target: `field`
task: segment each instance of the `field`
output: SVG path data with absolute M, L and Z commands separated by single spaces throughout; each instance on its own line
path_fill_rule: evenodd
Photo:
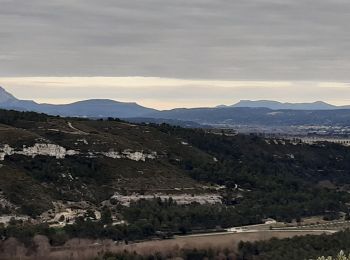
M 324 233 L 323 231 L 304 231 L 300 232 L 286 231 L 277 232 L 271 231 L 264 231 L 260 232 L 252 232 L 220 234 L 193 235 L 181 237 L 177 237 L 172 240 L 152 241 L 146 242 L 125 246 L 122 248 L 131 251 L 135 251 L 141 254 L 146 254 L 150 252 L 154 252 L 155 253 L 160 250 L 169 251 L 190 248 L 199 248 L 197 249 L 206 248 L 237 248 L 239 241 L 248 241 L 267 240 L 273 238 L 286 238 L 295 236 L 299 235 L 300 236 L 310 234 L 318 235 Z
M 20 247 L 12 247 L 12 251 L 6 256 L 0 256 L 1 259 L 26 259 L 30 260 L 35 259 L 41 260 L 48 259 L 60 260 L 67 259 L 92 259 L 102 255 L 106 252 L 121 252 L 125 250 L 131 252 L 135 252 L 146 255 L 158 252 L 162 254 L 172 253 L 184 249 L 200 249 L 205 248 L 224 249 L 226 248 L 235 249 L 240 241 L 248 241 L 267 240 L 273 238 L 285 238 L 297 236 L 301 236 L 310 234 L 317 235 L 324 233 L 324 231 L 261 231 L 259 232 L 231 233 L 220 233 L 196 235 L 184 236 L 178 236 L 173 239 L 163 240 L 148 241 L 130 244 L 116 244 L 109 240 L 101 241 L 95 241 L 83 239 L 73 239 L 67 242 L 64 247 L 50 247 L 45 239 L 41 237 L 36 238 L 39 243 L 37 253 L 31 256 L 24 256 Z

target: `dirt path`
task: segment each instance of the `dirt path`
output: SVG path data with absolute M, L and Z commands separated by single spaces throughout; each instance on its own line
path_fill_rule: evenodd
M 73 130 L 74 131 L 68 131 L 60 129 L 52 128 L 48 128 L 47 130 L 56 132 L 60 132 L 68 134 L 77 135 L 89 135 L 89 133 L 87 133 L 73 126 L 71 122 L 69 122 L 67 123 L 69 128 Z
M 68 122 L 68 126 L 73 130 L 76 131 L 74 133 L 76 134 L 87 135 L 89 134 L 81 130 L 76 128 L 76 127 L 73 126 L 71 122 Z

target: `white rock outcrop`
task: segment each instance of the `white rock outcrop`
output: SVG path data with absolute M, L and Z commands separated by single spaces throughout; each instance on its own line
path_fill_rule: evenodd
M 110 152 L 102 152 L 101 154 L 105 155 L 104 156 L 116 159 L 120 159 L 124 158 L 136 161 L 146 161 L 146 159 L 156 159 L 157 155 L 157 153 L 156 152 L 146 153 L 142 151 L 141 152 L 139 151 L 134 152 L 130 150 L 125 150 L 120 153 L 112 150 L 108 151 Z
M 5 144 L 1 149 L 0 147 L 0 161 L 3 161 L 5 158 L 5 156 L 10 155 L 12 155 L 14 153 L 14 149 L 9 146 L 10 145 Z
M 141 151 L 142 152 L 133 152 L 129 150 L 126 150 L 122 152 L 126 159 L 127 158 L 131 160 L 138 161 L 146 161 L 146 159 L 155 159 L 157 154 L 156 153 L 156 152 L 149 153 L 145 153 Z
M 37 143 L 33 146 L 29 147 L 23 147 L 22 150 L 16 150 L 8 145 L 6 144 L 1 148 L 0 146 L 0 161 L 4 160 L 6 156 L 10 156 L 14 154 L 24 155 L 27 156 L 34 157 L 38 155 L 48 156 L 52 157 L 56 157 L 58 159 L 62 159 L 66 157 L 64 156 L 69 156 L 74 155 L 80 153 L 77 151 L 71 150 L 67 150 L 67 149 L 61 146 L 55 144 L 43 143 Z
M 110 197 L 116 200 L 122 205 L 125 206 L 130 206 L 130 202 L 135 202 L 142 199 L 149 200 L 156 199 L 154 198 L 159 198 L 163 201 L 172 198 L 177 204 L 182 205 L 188 205 L 195 202 L 201 204 L 222 204 L 222 195 L 213 193 L 199 194 L 194 195 L 190 194 L 170 194 L 158 193 L 146 195 L 142 195 L 136 193 L 126 196 L 117 193 Z
M 38 155 L 54 157 L 58 159 L 63 159 L 67 156 L 82 154 L 78 151 L 72 150 L 68 150 L 65 148 L 56 144 L 44 143 L 37 143 L 30 147 L 23 146 L 22 150 L 16 149 L 11 147 L 7 144 L 0 146 L 0 161 L 4 160 L 6 156 L 10 156 L 16 154 L 32 157 L 38 156 Z M 93 158 L 99 155 L 103 155 L 110 158 L 117 159 L 127 159 L 137 161 L 142 161 L 144 162 L 148 159 L 157 159 L 157 152 L 151 152 L 147 153 L 142 151 L 133 151 L 128 149 L 121 152 L 111 150 L 107 152 L 99 152 L 91 151 L 84 155 L 89 158 Z
M 121 159 L 122 157 L 122 155 L 118 152 L 116 152 L 112 150 L 108 152 L 104 152 L 100 153 L 107 157 L 115 159 Z

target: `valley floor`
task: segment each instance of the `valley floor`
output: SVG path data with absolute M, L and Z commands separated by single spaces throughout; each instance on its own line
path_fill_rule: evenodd
M 135 252 L 142 255 L 154 254 L 158 252 L 164 255 L 187 249 L 203 249 L 214 248 L 212 249 L 238 248 L 239 241 L 252 241 L 268 240 L 272 238 L 277 238 L 281 239 L 312 234 L 312 235 L 329 234 L 336 232 L 335 230 L 314 230 L 310 229 L 306 230 L 267 230 L 262 227 L 253 227 L 242 232 L 209 233 L 181 236 L 177 236 L 172 239 L 147 241 L 127 244 L 118 244 L 108 240 L 98 241 L 83 239 L 73 239 L 67 242 L 65 246 L 57 247 L 51 247 L 43 240 L 35 254 L 29 256 L 24 255 L 21 247 L 11 248 L 13 252 L 7 252 L 7 255 L 0 255 L 0 259 L 22 259 L 32 260 L 36 259 L 40 260 L 49 259 L 58 260 L 69 259 L 73 260 L 76 259 L 83 260 L 94 259 L 102 256 L 107 252 L 117 253 L 126 251 L 131 253 Z

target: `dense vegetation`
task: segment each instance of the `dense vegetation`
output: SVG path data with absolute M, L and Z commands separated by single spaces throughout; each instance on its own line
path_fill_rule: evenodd
M 116 241 L 126 241 L 140 239 L 147 237 L 153 236 L 155 235 L 155 231 L 147 226 L 139 225 L 141 226 L 131 225 L 118 225 L 112 226 L 111 211 L 105 207 L 102 212 L 101 219 L 97 221 L 93 212 L 89 211 L 83 216 L 78 218 L 74 224 L 56 228 L 50 227 L 46 224 L 37 224 L 37 225 L 25 222 L 12 220 L 7 227 L 0 227 L 0 236 L 3 240 L 12 237 L 17 239 L 28 247 L 32 246 L 34 242 L 33 239 L 35 235 L 43 235 L 48 237 L 49 241 L 52 246 L 59 246 L 64 244 L 68 240 L 72 238 L 108 239 L 112 239 Z
M 215 164 L 195 164 L 190 161 L 178 163 L 189 173 L 192 178 L 202 181 L 214 182 L 231 188 L 236 185 L 251 192 L 244 192 L 244 198 L 240 200 L 238 208 L 253 209 L 253 214 L 263 218 L 270 217 L 280 220 L 289 221 L 293 219 L 298 219 L 303 216 L 322 214 L 333 212 L 349 212 L 346 203 L 350 198 L 346 192 L 341 191 L 335 187 L 345 187 L 350 183 L 350 153 L 348 148 L 339 145 L 331 144 L 308 145 L 304 144 L 294 144 L 287 141 L 267 143 L 263 138 L 253 135 L 240 135 L 236 136 L 216 135 L 208 133 L 204 130 L 196 129 L 187 129 L 166 125 L 154 126 L 172 136 L 177 136 L 188 141 L 192 145 L 214 156 L 219 161 Z M 334 187 L 322 187 L 319 183 L 326 180 L 330 181 Z
M 329 256 L 336 256 L 340 250 L 350 251 L 350 230 L 339 232 L 332 235 L 325 235 L 315 236 L 311 235 L 284 239 L 272 239 L 268 241 L 258 241 L 253 243 L 249 242 L 240 242 L 239 249 L 238 259 L 253 260 L 267 260 L 271 259 L 278 260 L 282 260 L 286 259 L 293 260 L 307 259 L 316 258 L 322 255 Z
M 159 199 L 155 199 L 153 200 L 141 200 L 130 205 L 130 207 L 124 207 L 122 210 L 122 214 L 127 221 L 134 224 L 143 223 L 148 223 L 154 230 L 167 231 L 175 233 L 186 233 L 195 230 L 202 230 L 220 228 L 226 228 L 236 226 L 247 225 L 260 222 L 259 217 L 252 214 L 254 212 L 240 212 L 231 206 L 213 205 L 202 205 L 195 203 L 188 205 L 177 205 L 172 199 L 163 201 Z
M 62 228 L 50 228 L 46 225 L 35 225 L 14 221 L 11 222 L 9 226 L 0 228 L 0 237 L 7 238 L 14 237 L 27 244 L 31 244 L 32 238 L 36 235 L 44 235 L 48 237 L 52 245 L 61 245 L 69 239 L 74 237 L 95 239 L 102 238 L 112 239 L 116 241 L 130 241 L 141 240 L 149 238 L 161 238 L 172 237 L 173 234 L 185 234 L 191 232 L 198 232 L 211 229 L 225 228 L 235 226 L 252 224 L 260 221 L 256 216 L 240 213 L 235 208 L 219 205 L 202 205 L 198 204 L 184 205 L 178 205 L 171 199 L 162 201 L 159 198 L 151 200 L 141 200 L 135 203 L 131 203 L 130 207 L 118 206 L 118 210 L 129 225 L 112 225 L 111 212 L 107 207 L 103 209 L 101 219 L 97 221 L 93 212 L 89 211 L 82 217 L 78 218 L 74 224 L 67 225 Z
M 9 125 L 13 125 L 17 122 L 22 121 L 22 122 L 27 121 L 27 122 L 38 121 L 42 121 L 42 122 L 46 121 L 49 117 L 48 115 L 36 113 L 34 112 L 22 112 L 11 110 L 6 110 L 0 109 L 0 123 Z
M 288 222 L 305 216 L 322 215 L 329 219 L 337 218 L 340 212 L 350 213 L 347 204 L 350 200 L 349 190 L 350 184 L 350 149 L 341 145 L 327 144 L 308 145 L 283 141 L 274 141 L 251 135 L 228 136 L 224 134 L 211 134 L 207 130 L 187 129 L 165 125 L 130 125 L 124 122 L 109 120 L 101 121 L 69 119 L 86 134 L 82 136 L 69 134 L 70 129 L 66 120 L 34 113 L 23 113 L 0 110 L 0 123 L 13 127 L 9 129 L 4 128 L 1 143 L 13 142 L 13 145 L 33 142 L 39 138 L 46 139 L 68 148 L 75 148 L 82 152 L 97 151 L 108 151 L 108 148 L 158 151 L 159 158 L 153 161 L 139 162 L 128 160 L 114 160 L 103 157 L 90 158 L 77 155 L 60 160 L 56 158 L 40 156 L 33 158 L 20 155 L 11 156 L 2 163 L 0 189 L 13 204 L 20 206 L 21 212 L 35 217 L 52 206 L 51 202 L 56 200 L 87 201 L 100 207 L 99 203 L 110 198 L 114 191 L 124 188 L 143 190 L 160 187 L 175 190 L 174 187 L 191 187 L 201 184 L 215 183 L 226 187 L 222 192 L 224 199 L 224 205 L 178 205 L 171 200 L 162 201 L 158 199 L 147 201 L 143 200 L 133 203 L 129 208 L 116 205 L 116 212 L 129 224 L 112 226 L 109 209 L 104 209 L 102 219 L 98 222 L 90 212 L 75 223 L 61 228 L 50 228 L 46 225 L 33 225 L 26 223 L 13 223 L 9 226 L 0 228 L 0 237 L 4 238 L 15 237 L 26 244 L 30 244 L 34 235 L 40 234 L 48 237 L 52 245 L 62 245 L 67 239 L 75 237 L 88 238 L 108 238 L 119 241 L 127 241 L 158 237 L 168 237 L 175 233 L 184 233 L 207 229 L 221 228 L 259 223 L 266 217 Z M 280 240 L 250 244 L 242 243 L 238 254 L 243 259 L 269 259 L 286 249 L 288 245 L 311 244 L 315 251 L 304 249 L 313 257 L 320 255 L 333 255 L 341 249 L 349 249 L 349 245 L 335 242 L 334 250 L 316 251 L 325 239 L 329 244 L 342 238 L 335 236 L 321 236 L 292 240 Z M 207 250 L 186 253 L 197 255 L 213 254 Z M 84 138 L 88 144 L 76 144 L 78 138 Z M 348 232 L 343 232 L 338 234 L 349 241 Z M 8 212 L 8 208 L 1 208 L 0 212 Z M 66 178 L 68 172 L 72 178 Z M 53 128 L 58 131 L 48 131 Z
M 144 190 L 173 182 L 161 180 L 158 184 L 158 178 L 154 178 L 154 172 L 158 172 L 159 176 L 167 174 L 166 178 L 180 181 L 179 186 L 190 185 L 190 178 L 178 178 L 187 172 L 189 177 L 203 183 L 215 183 L 227 186 L 225 201 L 227 205 L 235 204 L 237 215 L 249 214 L 248 223 L 270 217 L 280 220 L 286 221 L 312 215 L 327 214 L 336 217 L 338 212 L 349 213 L 346 203 L 350 201 L 350 196 L 346 191 L 350 186 L 350 157 L 349 148 L 333 144 L 306 145 L 287 142 L 267 142 L 263 137 L 242 135 L 231 136 L 212 134 L 206 130 L 188 129 L 166 125 L 141 125 L 136 127 L 130 126 L 118 120 L 94 121 L 75 119 L 61 119 L 31 112 L 21 112 L 0 110 L 0 122 L 27 130 L 17 134 L 22 136 L 13 141 L 27 143 L 38 135 L 67 147 L 75 147 L 77 136 L 68 135 L 64 132 L 57 132 L 38 130 L 44 128 L 57 128 L 67 125 L 67 120 L 78 122 L 80 127 L 91 134 L 89 143 L 99 142 L 109 144 L 121 142 L 115 145 L 117 149 L 129 148 L 157 150 L 164 154 L 161 161 L 140 164 L 130 161 L 113 162 L 104 158 L 89 158 L 80 156 L 70 157 L 60 161 L 54 158 L 42 157 L 31 158 L 20 156 L 11 156 L 6 162 L 8 168 L 2 169 L 5 180 L 0 186 L 11 200 L 22 206 L 23 212 L 34 216 L 50 207 L 49 201 L 58 199 L 78 201 L 82 199 L 97 203 L 108 198 L 118 186 L 132 186 Z M 24 199 L 25 195 L 17 196 L 10 187 L 18 187 L 17 191 L 20 195 L 22 190 L 32 194 L 32 189 L 41 193 L 42 200 L 34 200 L 38 206 L 25 207 L 29 202 Z M 91 146 L 78 146 L 79 150 L 110 149 L 107 145 Z M 237 184 L 243 196 L 238 197 L 233 191 Z M 193 147 L 175 144 L 179 139 L 187 142 Z M 68 172 L 73 176 L 73 181 L 62 178 Z M 142 178 L 135 174 L 135 170 L 144 172 Z M 319 184 L 327 180 L 331 184 L 325 187 Z M 5 140 L 11 139 L 12 129 Z M 89 188 L 85 190 L 78 188 L 85 185 Z M 207 159 L 214 156 L 218 162 Z M 29 181 L 27 185 L 22 185 L 23 180 Z M 120 184 L 119 179 L 127 180 Z M 130 178 L 136 181 L 130 183 Z M 33 212 L 30 208 L 37 208 Z M 26 137 L 30 132 L 34 133 Z M 46 184 L 52 184 L 51 188 Z

